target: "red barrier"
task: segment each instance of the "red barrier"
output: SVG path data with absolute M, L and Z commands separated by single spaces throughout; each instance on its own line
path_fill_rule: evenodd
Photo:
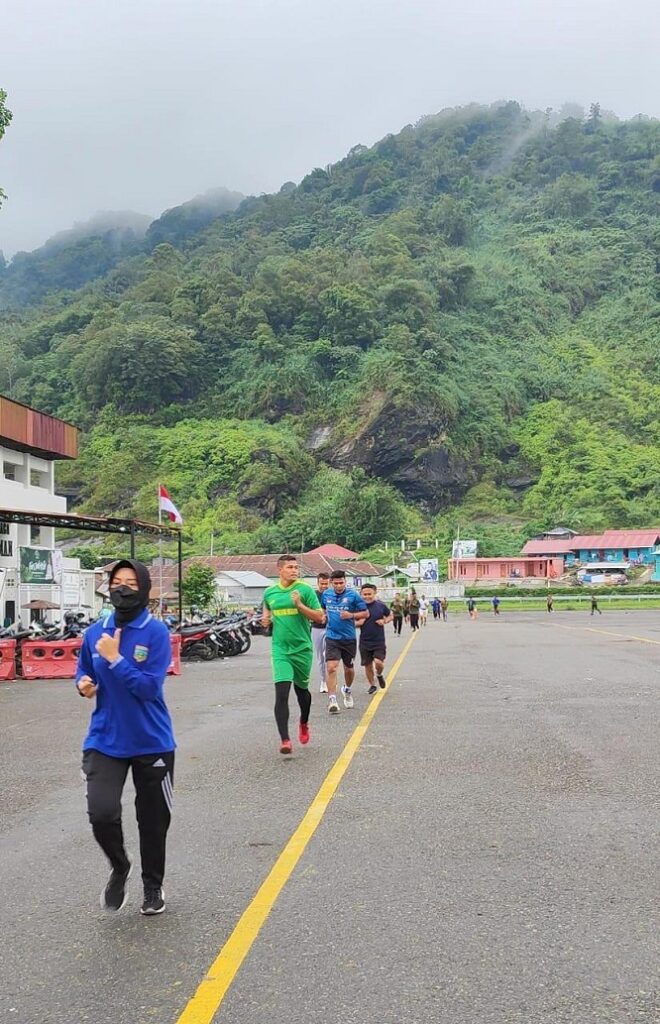
M 16 678 L 15 667 L 16 639 L 0 639 L 0 680 L 12 680 Z
M 48 642 L 36 641 L 24 641 L 21 648 L 22 676 L 27 679 L 40 679 L 73 678 L 76 673 L 78 657 L 82 643 L 82 639 L 70 639 L 59 641 Z
M 172 658 L 167 675 L 181 675 L 181 654 L 182 638 L 180 634 L 171 634 L 170 636 L 172 652 Z

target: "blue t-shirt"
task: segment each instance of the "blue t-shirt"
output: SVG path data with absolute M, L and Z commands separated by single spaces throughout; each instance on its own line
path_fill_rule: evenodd
M 76 683 L 83 676 L 88 675 L 97 686 L 96 703 L 82 750 L 94 749 L 110 757 L 124 758 L 172 751 L 176 746 L 169 712 L 164 700 L 163 686 L 172 657 L 169 630 L 147 611 L 121 629 L 120 656 L 112 665 L 96 651 L 96 644 L 103 632 L 114 635 L 116 628 L 113 615 L 105 622 L 95 622 L 85 633 L 78 661 Z
M 321 603 L 327 614 L 326 638 L 337 640 L 356 640 L 356 628 L 354 619 L 342 619 L 340 615 L 341 611 L 348 611 L 352 613 L 366 610 L 368 606 L 356 590 L 347 587 L 342 594 L 336 594 L 331 585 L 322 595 Z

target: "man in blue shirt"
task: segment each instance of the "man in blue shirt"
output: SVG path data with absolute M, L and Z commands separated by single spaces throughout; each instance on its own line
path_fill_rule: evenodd
M 76 678 L 77 691 L 85 698 L 97 700 L 83 748 L 82 770 L 87 783 L 88 814 L 95 838 L 111 864 L 111 874 L 101 897 L 101 905 L 107 910 L 119 910 L 125 905 L 127 884 L 132 866 L 124 846 L 121 816 L 121 795 L 130 767 L 135 788 L 144 898 L 140 912 L 145 915 L 161 914 L 165 908 L 162 885 L 165 866 L 166 837 L 171 817 L 173 794 L 172 788 L 175 744 L 170 715 L 163 696 L 163 686 L 171 658 L 170 635 L 165 625 L 153 618 L 147 608 L 151 586 L 148 570 L 141 562 L 122 559 L 112 568 L 108 592 L 115 612 L 105 621 L 97 621 L 86 631 L 80 653 Z
M 368 616 L 366 604 L 357 591 L 346 586 L 346 573 L 342 570 L 334 570 L 330 577 L 330 586 L 322 595 L 321 602 L 327 616 L 326 637 L 326 658 L 327 670 L 326 683 L 328 690 L 328 712 L 336 715 L 339 711 L 336 694 L 338 665 L 341 660 L 344 667 L 344 684 L 342 688 L 345 708 L 352 708 L 354 703 L 351 689 L 355 674 L 354 663 L 357 650 L 356 626 L 362 623 Z

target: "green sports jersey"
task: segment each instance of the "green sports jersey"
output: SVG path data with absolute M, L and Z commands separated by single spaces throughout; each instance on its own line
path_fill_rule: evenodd
M 321 607 L 314 589 L 302 581 L 295 581 L 292 585 L 285 587 L 278 583 L 268 588 L 264 594 L 264 605 L 271 611 L 273 628 L 272 637 L 273 652 L 293 653 L 312 649 L 311 631 L 310 622 L 294 605 L 291 594 L 294 589 L 300 593 L 301 600 L 309 609 L 320 610 Z

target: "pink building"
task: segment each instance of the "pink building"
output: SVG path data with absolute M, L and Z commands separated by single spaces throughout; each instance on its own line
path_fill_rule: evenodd
M 448 563 L 448 579 L 464 582 L 485 581 L 491 582 L 502 581 L 510 582 L 525 578 L 554 579 L 563 573 L 563 558 L 511 556 L 511 557 L 450 559 Z

